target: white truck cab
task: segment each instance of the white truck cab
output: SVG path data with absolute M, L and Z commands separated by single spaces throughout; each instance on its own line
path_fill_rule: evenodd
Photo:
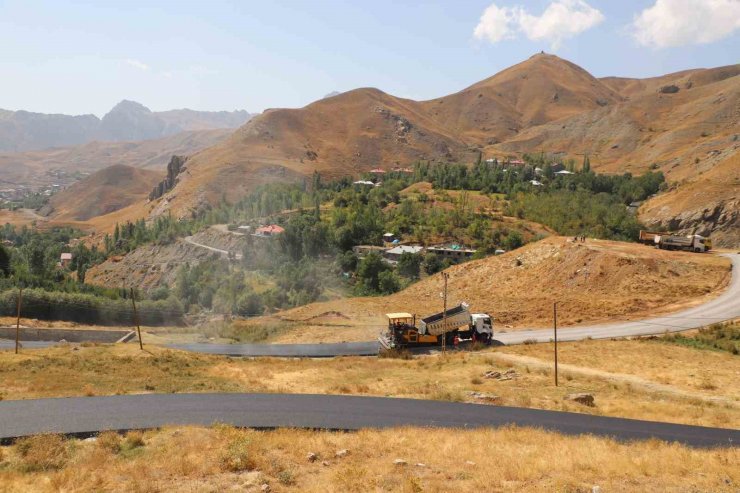
M 470 328 L 478 334 L 487 334 L 489 339 L 493 337 L 493 320 L 491 316 L 487 314 L 483 313 L 478 313 L 474 314 L 471 314 L 471 326 Z

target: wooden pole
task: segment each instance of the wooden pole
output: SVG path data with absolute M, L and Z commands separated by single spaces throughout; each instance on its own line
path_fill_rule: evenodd
M 132 287 L 130 290 L 130 295 L 132 303 L 133 308 L 134 324 L 136 325 L 138 337 L 140 348 L 140 350 L 143 350 L 143 344 L 140 327 L 138 314 L 137 312 L 135 300 L 134 290 Z
M 17 302 L 17 322 L 16 326 L 15 349 L 15 354 L 18 354 L 19 350 L 19 335 L 20 321 L 22 301 L 22 297 L 23 287 L 19 287 L 19 292 Z
M 447 317 L 446 313 L 447 301 L 447 289 L 448 273 L 444 272 L 442 274 L 444 280 L 443 301 L 443 346 L 442 344 L 443 350 L 443 354 L 446 354 L 446 350 L 447 326 Z
M 554 325 L 554 365 L 555 373 L 554 371 L 555 379 L 555 386 L 558 387 L 558 350 L 557 345 L 558 341 L 557 336 L 557 302 L 554 302 L 553 307 L 553 311 L 554 319 L 553 317 Z

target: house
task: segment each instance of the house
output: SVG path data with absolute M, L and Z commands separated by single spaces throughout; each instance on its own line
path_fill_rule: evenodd
M 444 246 L 428 247 L 427 252 L 436 254 L 439 257 L 449 259 L 456 262 L 469 259 L 473 257 L 478 250 L 465 248 L 458 245 L 452 245 L 450 246 Z
M 404 253 L 418 254 L 424 251 L 424 247 L 416 245 L 399 245 L 385 251 L 384 256 L 387 260 L 392 261 L 398 261 Z
M 254 236 L 263 237 L 269 237 L 276 236 L 285 232 L 285 229 L 278 225 L 272 224 L 264 226 L 257 227 L 255 231 Z
M 552 170 L 557 173 L 557 172 L 565 170 L 565 165 L 561 163 L 551 163 L 551 165 L 550 165 Z
M 382 238 L 385 243 L 391 243 L 398 239 L 397 238 L 393 233 L 388 232 L 384 234 Z
M 557 175 L 562 176 L 566 175 L 570 175 L 574 174 L 573 172 L 565 170 L 561 170 L 554 173 Z
M 353 252 L 359 257 L 363 257 L 371 253 L 377 253 L 381 255 L 386 251 L 386 247 L 371 245 L 357 245 L 352 248 Z
M 518 160 L 512 160 L 508 162 L 508 164 L 516 166 L 524 166 L 525 164 L 525 162 L 517 159 Z
M 533 180 L 535 179 L 531 180 L 530 179 L 530 184 L 534 186 L 543 186 L 543 184 L 537 180 Z
M 71 262 L 73 258 L 72 253 L 69 253 L 65 252 L 60 254 L 60 265 L 63 267 L 68 267 Z
M 375 183 L 371 182 L 373 181 L 365 180 L 359 180 L 352 183 L 355 185 L 374 186 L 375 186 Z

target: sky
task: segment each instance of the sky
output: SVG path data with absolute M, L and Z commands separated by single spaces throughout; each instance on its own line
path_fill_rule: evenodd
M 649 77 L 690 68 L 719 66 L 740 63 L 740 0 L 459 0 L 417 1 L 398 0 L 140 1 L 70 1 L 0 0 L 0 108 L 51 113 L 103 115 L 122 99 L 135 100 L 156 111 L 185 107 L 200 110 L 247 110 L 253 113 L 276 107 L 301 107 L 331 92 L 373 86 L 396 96 L 425 100 L 453 93 L 544 50 L 580 65 L 596 76 Z

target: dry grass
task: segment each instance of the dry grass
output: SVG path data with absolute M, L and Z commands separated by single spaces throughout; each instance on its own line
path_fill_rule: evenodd
M 740 427 L 740 394 L 736 381 L 740 368 L 740 359 L 728 354 L 647 342 L 627 341 L 589 341 L 575 344 L 563 344 L 561 352 L 562 375 L 560 388 L 553 385 L 549 345 L 524 346 L 467 353 L 406 358 L 262 359 L 248 360 L 194 354 L 152 347 L 141 353 L 135 345 L 67 347 L 25 352 L 17 356 L 9 352 L 0 353 L 0 398 L 11 399 L 64 396 L 183 392 L 270 392 L 370 395 L 457 401 L 480 402 L 469 394 L 474 391 L 498 396 L 495 404 L 529 407 L 711 426 Z M 595 394 L 596 406 L 591 408 L 566 400 L 565 395 L 574 392 L 589 392 Z M 510 368 L 516 372 L 514 378 L 503 380 L 485 378 L 486 372 L 493 370 L 503 372 Z
M 65 449 L 70 451 L 68 460 L 58 468 L 28 473 L 18 445 L 2 448 L 5 459 L 0 462 L 0 484 L 6 492 L 45 491 L 217 492 L 224 491 L 259 491 L 265 483 L 274 491 L 338 492 L 393 491 L 415 492 L 540 491 L 590 492 L 595 485 L 609 492 L 655 491 L 737 491 L 740 473 L 733 465 L 740 461 L 739 449 L 697 450 L 655 441 L 625 444 L 596 437 L 569 437 L 531 429 L 506 428 L 494 430 L 456 431 L 407 428 L 346 433 L 281 430 L 262 432 L 217 426 L 211 428 L 189 427 L 146 432 L 144 444 L 133 454 L 123 454 L 112 450 L 99 438 L 96 443 L 70 440 Z M 348 449 L 346 457 L 336 457 L 336 451 Z M 39 441 L 53 440 L 56 448 L 59 438 L 45 437 Z M 396 458 L 405 460 L 408 465 L 394 465 Z M 308 453 L 317 454 L 317 461 L 308 461 Z

